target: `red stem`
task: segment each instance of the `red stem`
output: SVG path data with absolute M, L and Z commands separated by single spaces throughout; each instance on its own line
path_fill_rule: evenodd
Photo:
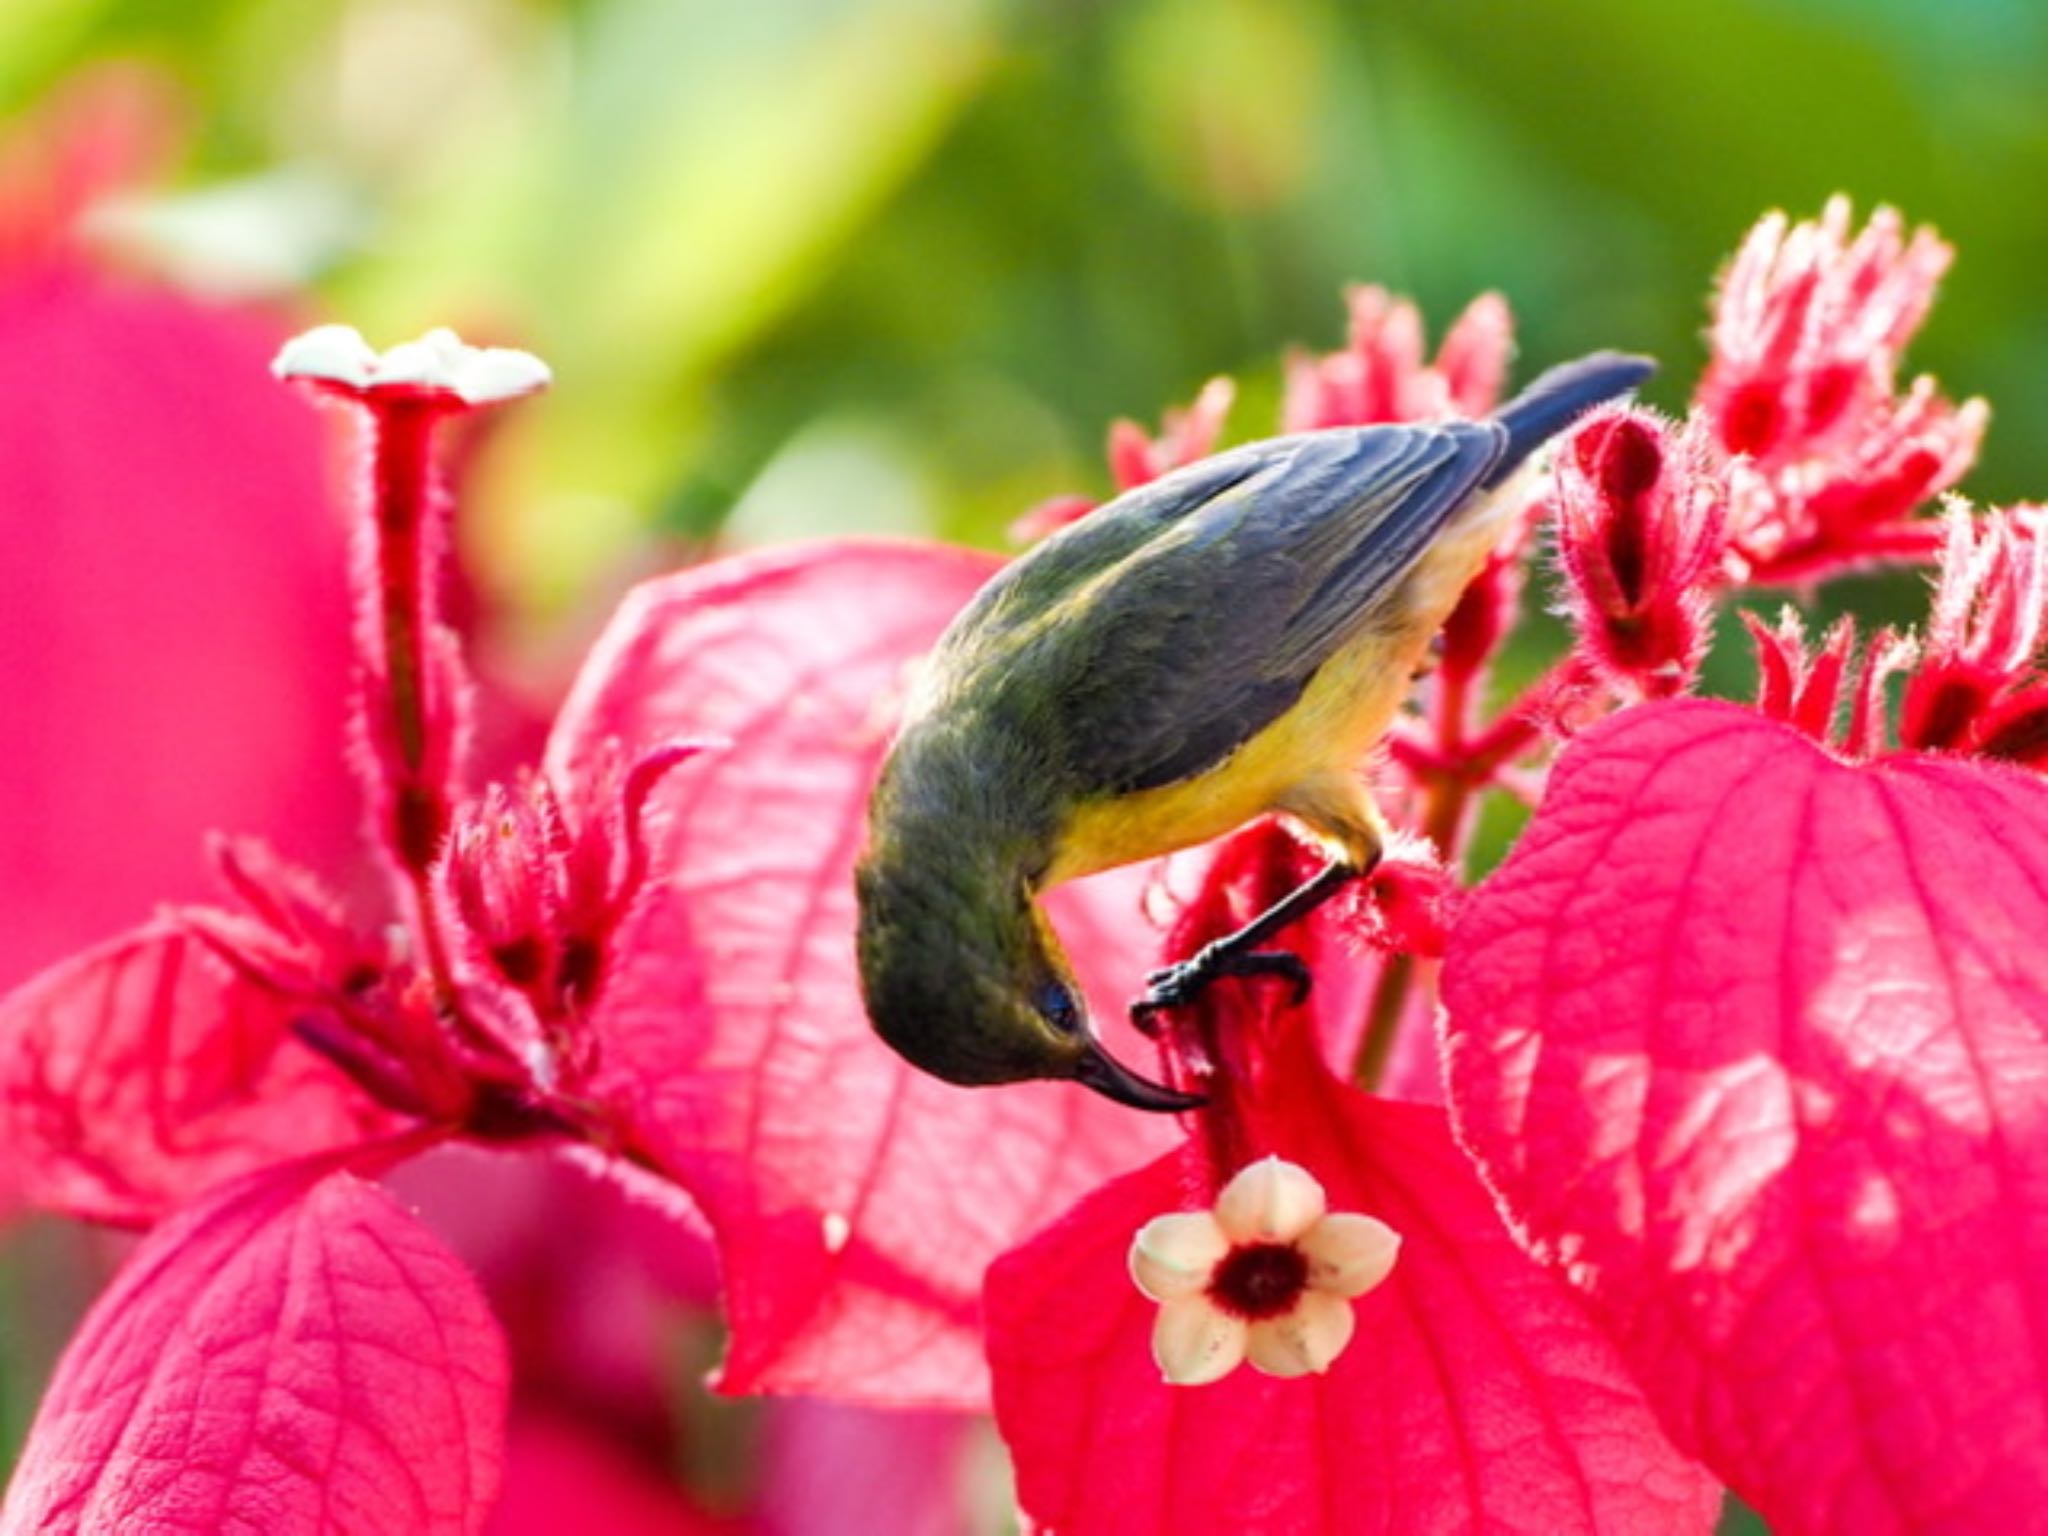
M 422 820 L 414 831 L 407 831 L 405 813 L 394 808 L 393 847 L 407 868 L 430 861 L 433 846 L 424 839 L 445 830 L 447 807 L 444 795 L 428 774 L 430 754 L 424 638 L 432 621 L 428 606 L 434 563 L 427 518 L 432 502 L 432 436 L 439 413 L 426 405 L 393 402 L 374 411 L 373 490 L 377 520 L 378 579 L 385 669 L 390 688 L 392 735 L 399 759 L 393 785 L 395 802 L 418 796 Z
M 359 698 L 372 755 L 369 771 L 384 780 L 371 786 L 373 800 L 386 808 L 381 834 L 394 859 L 410 903 L 421 957 L 440 995 L 453 999 L 455 990 L 430 873 L 453 814 L 451 779 L 458 701 L 435 696 L 441 682 L 430 663 L 429 642 L 435 631 L 445 541 L 435 519 L 433 436 L 445 410 L 435 402 L 385 399 L 366 406 L 372 421 L 372 492 L 375 517 L 374 606 L 381 665 L 369 669 L 371 678 L 385 681 L 386 698 L 375 699 L 367 686 Z M 381 731 L 368 717 L 382 706 L 390 711 Z
M 1537 744 L 1543 735 L 1543 719 L 1561 695 L 1584 682 L 1589 674 L 1577 651 L 1568 654 L 1524 690 L 1463 753 L 1462 771 L 1482 784 Z
M 1453 874 L 1462 874 L 1471 825 L 1470 806 L 1503 770 L 1542 740 L 1542 721 L 1556 697 L 1584 679 L 1583 665 L 1574 651 L 1529 685 L 1477 738 L 1466 739 L 1472 683 L 1479 674 L 1442 677 L 1432 718 L 1437 741 L 1404 753 L 1404 761 L 1422 785 L 1420 826 Z M 1390 955 L 1381 969 L 1368 1005 L 1366 1025 L 1352 1064 L 1352 1079 L 1368 1089 L 1377 1085 L 1407 1015 L 1409 994 L 1420 972 L 1411 955 Z

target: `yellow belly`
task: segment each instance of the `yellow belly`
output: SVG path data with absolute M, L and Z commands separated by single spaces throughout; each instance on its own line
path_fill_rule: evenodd
M 1332 845 L 1332 853 L 1363 861 L 1376 852 L 1383 832 L 1363 776 L 1364 760 L 1398 709 L 1431 631 L 1395 642 L 1385 635 L 1367 635 L 1334 656 L 1312 679 L 1294 706 L 1216 767 L 1194 778 L 1120 797 L 1086 802 L 1074 814 L 1044 883 L 1048 885 L 1210 841 L 1270 811 L 1287 811 Z
M 1332 854 L 1364 867 L 1376 859 L 1386 832 L 1363 776 L 1366 758 L 1397 712 L 1428 645 L 1496 543 L 1506 519 L 1526 499 L 1534 471 L 1526 468 L 1506 484 L 1463 510 L 1389 596 L 1378 619 L 1318 670 L 1294 706 L 1216 767 L 1194 778 L 1129 795 L 1086 802 L 1076 811 L 1042 885 L 1047 885 L 1204 843 L 1271 811 L 1288 812 L 1329 845 Z

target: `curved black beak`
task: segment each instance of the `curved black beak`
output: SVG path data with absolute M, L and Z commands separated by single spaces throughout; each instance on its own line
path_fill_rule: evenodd
M 1202 1096 L 1186 1093 L 1151 1081 L 1135 1073 L 1108 1054 L 1099 1043 L 1091 1040 L 1077 1061 L 1072 1074 L 1075 1080 L 1121 1104 L 1146 1111 L 1176 1113 L 1201 1107 L 1206 1101 Z

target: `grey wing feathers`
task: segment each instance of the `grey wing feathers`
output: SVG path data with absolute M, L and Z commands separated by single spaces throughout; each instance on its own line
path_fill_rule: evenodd
M 1213 500 L 1254 475 L 1269 462 L 1263 451 L 1269 444 L 1254 444 L 1204 459 L 1125 494 L 1062 529 L 993 578 L 956 618 L 940 641 L 939 654 L 962 649 L 993 655 L 1015 642 L 1018 627 L 1042 624 L 1066 597 L 1145 548 L 1162 529 L 1211 504 Z
M 1059 707 L 1068 764 L 1089 791 L 1127 792 L 1177 782 L 1214 766 L 1291 707 L 1323 664 L 1372 618 L 1375 608 L 1486 476 L 1504 450 L 1509 434 L 1493 422 L 1386 427 L 1319 432 L 1257 445 L 1259 467 L 1150 537 L 1129 557 L 1101 573 L 1084 597 L 1088 621 L 1048 627 L 1046 645 L 1085 645 L 1085 654 L 1041 658 L 1064 683 Z

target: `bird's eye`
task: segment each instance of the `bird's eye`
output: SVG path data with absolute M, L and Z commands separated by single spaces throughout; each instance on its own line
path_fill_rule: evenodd
M 1067 987 L 1058 982 L 1048 982 L 1040 988 L 1035 999 L 1037 1010 L 1046 1021 L 1064 1035 L 1078 1032 L 1082 1023 L 1080 1011 L 1072 994 Z

